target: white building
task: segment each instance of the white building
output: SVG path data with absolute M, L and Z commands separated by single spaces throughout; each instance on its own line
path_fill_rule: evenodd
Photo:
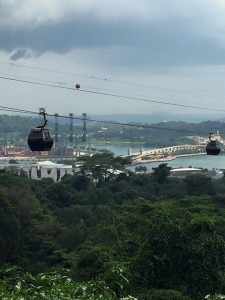
M 52 178 L 55 182 L 60 181 L 63 176 L 67 174 L 73 174 L 72 165 L 69 165 L 57 164 L 50 161 L 44 161 L 42 162 L 38 162 L 29 166 L 25 167 L 23 167 L 23 170 L 28 173 L 27 174 L 29 178 L 39 180 L 43 178 Z
M 172 177 L 185 178 L 186 176 L 193 175 L 203 175 L 207 177 L 209 177 L 213 179 L 219 179 L 223 177 L 223 171 L 219 170 L 211 170 L 200 168 L 194 168 L 191 167 L 187 168 L 183 168 L 171 169 L 170 172 L 170 177 Z

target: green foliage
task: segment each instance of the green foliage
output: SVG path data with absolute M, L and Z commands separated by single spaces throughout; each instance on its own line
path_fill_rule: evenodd
M 140 166 L 135 167 L 135 172 L 146 172 L 147 171 L 147 167 L 145 166 L 140 165 Z
M 149 291 L 148 291 L 143 295 L 145 296 L 139 295 L 140 298 L 138 299 L 143 300 L 190 300 L 192 299 L 187 296 L 184 296 L 181 292 L 174 290 L 167 290 L 157 289 L 153 289 Z
M 161 164 L 157 167 L 159 168 L 153 168 L 154 172 L 153 175 L 156 179 L 156 181 L 160 184 L 165 183 L 166 180 L 170 173 L 170 169 L 172 168 L 168 167 L 167 168 L 167 164 Z
M 82 246 L 76 251 L 75 256 L 74 264 L 72 266 L 72 274 L 73 278 L 79 281 L 89 280 L 94 279 L 101 277 L 104 272 L 106 271 L 107 267 L 107 266 L 111 261 L 111 256 L 105 247 L 100 246 L 98 245 L 94 245 L 91 243 L 87 243 Z
M 216 182 L 204 177 L 190 178 L 179 180 L 168 177 L 168 168 L 164 164 L 152 174 L 135 174 L 131 172 L 122 176 L 111 176 L 109 180 L 104 179 L 98 186 L 85 175 L 66 176 L 61 182 L 56 183 L 49 179 L 35 181 L 5 173 L 0 173 L 0 265 L 2 269 L 5 264 L 16 263 L 26 269 L 35 280 L 39 280 L 38 273 L 43 272 L 57 271 L 57 276 L 63 276 L 62 267 L 71 269 L 72 282 L 71 291 L 81 283 L 85 284 L 103 282 L 107 288 L 109 299 L 125 297 L 129 294 L 140 295 L 140 299 L 184 299 L 188 297 L 199 300 L 210 294 L 222 294 L 225 289 L 225 203 L 222 185 L 225 181 Z M 10 295 L 10 291 L 0 274 L 6 295 Z M 44 287 L 48 294 L 50 290 L 43 282 L 39 286 Z M 24 294 L 32 287 L 25 285 Z M 7 280 L 15 276 L 11 273 Z M 115 158 L 111 157 L 110 166 Z M 17 277 L 23 278 L 24 274 Z M 217 192 L 216 186 L 220 187 Z
M 14 270 L 14 274 L 9 277 L 3 277 L 0 281 L 0 295 L 1 299 L 8 300 L 37 299 L 37 300 L 46 299 L 53 300 L 57 299 L 64 300 L 71 300 L 75 299 L 84 300 L 99 300 L 103 299 L 112 300 L 116 300 L 115 294 L 103 281 L 99 280 L 91 281 L 84 283 L 77 283 L 72 280 L 67 274 L 63 275 L 55 273 L 45 273 L 34 276 L 28 273 L 19 272 L 16 270 Z M 7 272 L 12 273 L 13 270 L 7 270 Z
M 76 175 L 76 174 L 72 176 L 68 176 L 63 179 L 63 183 L 66 185 L 70 185 L 71 187 L 79 192 L 82 191 L 87 191 L 90 185 L 90 179 L 87 177 L 83 175 Z
M 57 184 L 53 183 L 52 184 L 47 186 L 45 190 L 45 194 L 48 199 L 54 204 L 54 207 L 64 207 L 69 206 L 72 202 L 72 196 L 70 192 L 63 183 L 59 182 Z
M 220 300 L 225 298 L 225 296 L 221 294 L 217 294 L 211 295 L 210 294 L 204 297 L 206 298 L 203 299 L 207 299 L 212 300 L 210 299 L 215 300 Z
M 224 270 L 225 262 L 225 242 L 223 238 L 219 235 L 214 233 L 210 234 L 208 233 L 204 233 L 199 235 L 199 237 L 190 241 L 189 242 L 187 247 L 188 255 L 188 260 L 184 263 L 189 271 L 188 275 L 185 276 L 189 278 L 188 280 L 192 291 L 191 292 L 192 296 L 198 297 L 200 300 L 207 293 L 214 293 L 214 291 L 221 292 L 224 290 L 224 284 L 225 274 Z
M 82 161 L 84 162 L 81 168 L 80 173 L 83 175 L 89 176 L 96 184 L 96 185 L 100 187 L 104 181 L 105 183 L 114 177 L 115 177 L 114 172 L 116 170 L 124 170 L 124 166 L 131 163 L 129 159 L 122 158 L 120 157 L 116 157 L 111 153 L 104 153 L 102 154 L 95 154 L 92 156 L 82 157 Z
M 1 202 L 0 209 L 0 265 L 10 261 L 11 262 L 18 263 L 21 251 L 20 244 L 21 240 L 20 235 L 20 227 L 19 220 L 17 212 L 10 202 L 10 200 L 6 192 L 0 187 L 0 204 Z
M 190 195 L 210 195 L 214 194 L 212 179 L 207 177 L 203 175 L 189 175 L 191 176 L 187 176 L 184 180 L 185 185 L 186 183 L 187 194 Z

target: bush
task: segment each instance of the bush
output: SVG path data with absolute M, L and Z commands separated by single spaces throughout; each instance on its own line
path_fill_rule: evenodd
M 185 296 L 180 292 L 176 290 L 169 290 L 157 289 L 153 289 L 148 291 L 143 295 L 143 294 L 138 296 L 138 299 L 143 300 L 192 300 L 187 296 Z

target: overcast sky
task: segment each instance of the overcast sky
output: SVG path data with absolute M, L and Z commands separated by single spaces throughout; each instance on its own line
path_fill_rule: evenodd
M 56 0 L 0 0 L 0 85 L 1 105 L 16 108 L 36 111 L 41 107 L 45 107 L 48 113 L 70 114 L 68 113 L 81 114 L 85 111 L 88 115 L 105 114 L 149 114 L 162 112 L 166 113 L 191 114 L 223 115 L 225 108 L 225 1 L 221 0 Z M 76 90 L 75 86 L 78 82 L 81 86 L 80 90 Z M 115 97 L 102 94 L 111 94 L 119 96 Z M 32 81 L 41 85 L 28 83 Z

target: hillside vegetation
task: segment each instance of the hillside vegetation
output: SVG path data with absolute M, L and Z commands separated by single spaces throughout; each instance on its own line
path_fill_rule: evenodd
M 110 142 L 115 143 L 119 142 L 130 143 L 134 143 L 148 147 L 161 147 L 189 143 L 194 143 L 187 137 L 190 136 L 199 135 L 207 138 L 210 132 L 215 132 L 219 131 L 222 136 L 225 137 L 225 129 L 224 122 L 214 121 L 206 121 L 199 123 L 188 123 L 180 121 L 161 122 L 156 124 L 151 124 L 131 123 L 136 126 L 133 126 L 118 124 L 109 124 L 106 116 L 106 124 L 101 118 L 101 123 L 87 121 L 87 133 L 89 142 Z M 18 116 L 0 115 L 0 142 L 6 144 L 7 141 L 14 145 L 27 145 L 27 137 L 31 129 L 41 124 L 38 117 L 26 117 Z M 64 118 L 60 118 L 58 128 L 61 143 L 66 144 L 66 140 L 68 143 L 69 127 L 69 120 L 66 119 L 67 123 L 61 123 L 62 121 L 66 122 Z M 79 143 L 79 136 L 82 135 L 82 120 L 74 120 L 74 135 L 75 133 L 74 143 Z M 53 117 L 47 117 L 49 120 L 48 125 L 52 134 L 55 134 L 55 126 Z M 106 130 L 101 130 L 103 126 Z M 148 127 L 140 127 L 143 125 Z
M 55 183 L 50 179 L 44 179 L 37 181 L 4 172 L 0 173 L 0 262 L 1 266 L 0 279 L 0 290 L 5 299 L 119 299 L 131 295 L 141 300 L 148 299 L 160 300 L 167 299 L 183 300 L 202 299 L 207 295 L 225 293 L 225 177 L 215 182 L 203 176 L 190 176 L 182 180 L 168 177 L 169 169 L 166 164 L 162 164 L 151 174 L 135 174 L 131 172 L 110 177 L 104 176 L 94 184 L 90 177 L 80 174 L 65 176 L 61 182 Z

